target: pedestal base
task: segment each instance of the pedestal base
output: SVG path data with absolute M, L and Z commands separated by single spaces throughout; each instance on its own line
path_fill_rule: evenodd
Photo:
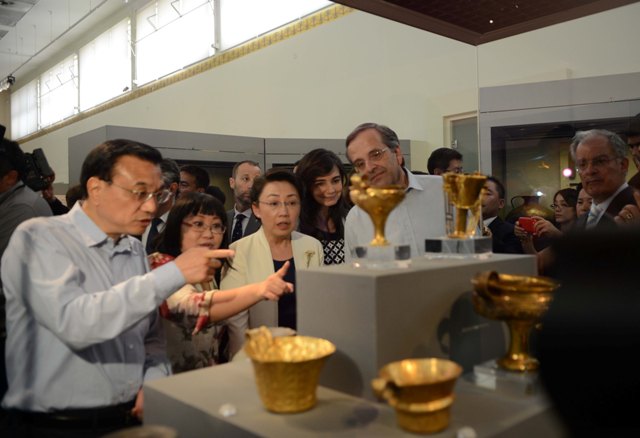
M 425 240 L 425 255 L 429 258 L 477 258 L 484 259 L 490 257 L 492 253 L 492 238 L 487 236 L 473 237 L 464 239 L 452 238 L 446 236 L 439 238 Z
M 352 251 L 353 266 L 358 268 L 379 269 L 408 268 L 411 263 L 411 250 L 409 245 L 400 245 L 372 246 L 369 245 L 365 246 L 357 246 Z
M 526 395 L 533 395 L 539 392 L 539 377 L 537 372 L 514 372 L 505 370 L 499 367 L 494 359 L 493 360 L 474 366 L 473 378 L 476 385 L 488 389 L 504 394 L 515 395 L 519 396 Z

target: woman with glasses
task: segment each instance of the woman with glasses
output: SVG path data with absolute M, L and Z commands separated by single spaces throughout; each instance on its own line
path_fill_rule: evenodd
M 234 289 L 223 291 L 216 290 L 216 281 L 194 285 L 186 285 L 161 304 L 160 312 L 163 317 L 167 342 L 167 353 L 175 373 L 208 366 L 225 361 L 226 355 L 222 343 L 225 337 L 226 326 L 216 323 L 242 311 L 263 299 L 276 300 L 284 293 L 293 291 L 293 286 L 283 279 L 286 270 L 285 266 L 281 271 Z M 226 248 L 226 213 L 221 203 L 210 195 L 196 192 L 186 194 L 176 202 L 168 216 L 166 226 L 154 242 L 157 251 L 149 256 L 151 268 L 155 268 L 171 260 L 182 252 L 194 247 L 201 246 L 213 249 Z
M 285 280 L 295 285 L 295 274 L 297 270 L 320 266 L 323 264 L 323 249 L 321 243 L 314 238 L 295 231 L 301 211 L 301 190 L 299 182 L 293 174 L 287 170 L 275 168 L 254 180 L 250 195 L 253 214 L 260 220 L 262 225 L 258 231 L 234 242 L 230 247 L 236 252 L 231 266 L 224 270 L 221 286 L 223 290 L 240 287 L 272 274 L 287 266 L 288 270 Z M 228 321 L 231 355 L 235 354 L 243 344 L 245 329 L 263 326 L 273 327 L 278 326 L 296 329 L 296 294 L 286 294 L 277 303 L 262 301 Z
M 551 207 L 554 211 L 555 224 L 539 216 L 535 216 L 534 232 L 527 232 L 517 221 L 514 230 L 514 232 L 521 242 L 524 253 L 537 255 L 539 272 L 542 273 L 547 270 L 551 262 L 551 254 L 547 249 L 549 244 L 549 240 L 560 237 L 574 226 L 578 215 L 576 208 L 578 197 L 578 192 L 572 188 L 560 189 L 555 193 Z M 543 242 L 537 244 L 537 240 Z
M 296 175 L 301 182 L 303 191 L 299 230 L 303 233 L 318 239 L 322 244 L 324 252 L 324 264 L 337 264 L 344 263 L 344 221 L 349 210 L 343 191 L 346 180 L 346 174 L 343 164 L 336 154 L 326 149 L 315 149 L 306 154 L 299 162 L 296 169 Z

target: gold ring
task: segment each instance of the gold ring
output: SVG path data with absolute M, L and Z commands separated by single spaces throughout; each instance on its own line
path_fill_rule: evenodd
M 629 220 L 633 219 L 633 215 L 631 213 L 627 213 L 625 217 L 626 217 L 627 220 Z

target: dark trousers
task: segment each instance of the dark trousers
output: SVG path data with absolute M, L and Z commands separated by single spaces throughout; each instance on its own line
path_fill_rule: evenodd
M 140 421 L 131 415 L 134 402 L 130 402 L 119 405 L 101 408 L 60 410 L 47 413 L 16 410 L 6 410 L 5 424 L 0 428 L 1 436 L 15 438 L 97 438 L 109 433 L 125 428 L 142 425 Z

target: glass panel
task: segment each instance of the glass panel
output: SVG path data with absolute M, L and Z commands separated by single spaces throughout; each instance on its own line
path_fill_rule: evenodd
M 321 0 L 274 0 L 270 1 L 258 0 L 221 0 L 221 9 L 220 13 L 222 22 L 221 29 L 221 49 L 227 49 L 274 29 L 287 23 L 332 4 L 332 2 Z
M 37 81 L 35 80 L 25 86 L 11 93 L 11 134 L 12 138 L 17 139 L 27 135 L 36 131 L 38 127 L 37 124 L 38 119 L 37 98 Z
M 127 18 L 79 50 L 80 96 L 80 110 L 85 110 L 119 95 L 129 90 L 131 86 L 131 66 L 129 21 Z
M 40 107 L 41 127 L 45 127 L 78 113 L 78 70 L 77 55 L 74 54 L 43 74 L 40 78 Z
M 136 71 L 137 77 L 135 83 L 141 85 L 181 69 L 214 54 L 214 24 L 212 3 L 208 1 L 168 1 L 164 0 L 152 4 L 137 14 Z

